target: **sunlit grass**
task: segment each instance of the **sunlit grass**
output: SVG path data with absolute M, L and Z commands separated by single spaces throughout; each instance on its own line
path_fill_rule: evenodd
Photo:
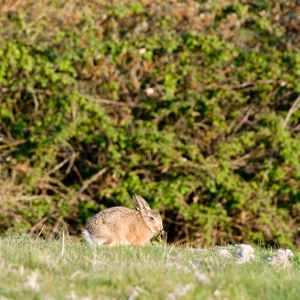
M 285 269 L 281 267 L 265 264 L 264 260 L 272 254 L 272 249 L 255 248 L 255 259 L 250 263 L 240 265 L 236 263 L 234 259 L 225 259 L 218 256 L 216 249 L 208 249 L 204 251 L 188 248 L 182 248 L 160 244 L 153 244 L 142 248 L 126 246 L 92 249 L 84 242 L 74 239 L 66 238 L 65 249 L 62 257 L 62 240 L 36 240 L 26 236 L 0 238 L 0 297 L 11 299 L 138 299 L 299 299 L 300 288 L 299 253 L 291 260 L 291 266 Z M 225 247 L 234 255 L 236 246 Z

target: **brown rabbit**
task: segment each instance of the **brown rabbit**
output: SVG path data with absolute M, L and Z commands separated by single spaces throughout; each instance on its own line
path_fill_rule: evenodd
M 102 245 L 111 246 L 132 244 L 133 245 L 144 246 L 152 237 L 155 233 L 159 233 L 163 231 L 163 226 L 161 218 L 159 214 L 150 208 L 149 204 L 141 197 L 135 194 L 134 193 L 133 198 L 137 210 L 133 210 L 123 207 L 114 207 L 104 210 L 93 216 L 86 226 L 85 230 L 83 232 L 84 237 L 90 245 Z

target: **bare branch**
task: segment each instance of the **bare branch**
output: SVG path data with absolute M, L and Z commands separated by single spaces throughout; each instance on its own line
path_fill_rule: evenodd
M 45 225 L 44 223 L 40 231 L 39 232 L 39 233 L 36 238 L 36 240 L 37 240 L 43 231 L 45 226 Z
M 125 107 L 143 107 L 142 105 L 133 103 L 128 103 L 122 102 L 111 100 L 105 99 L 101 99 L 97 98 L 96 100 L 95 98 L 95 101 L 102 104 L 118 106 Z
M 289 120 L 293 113 L 297 111 L 300 107 L 300 94 L 296 99 L 293 104 L 289 110 L 287 115 L 283 123 L 282 128 L 285 128 L 289 121 Z
M 80 189 L 78 193 L 80 194 L 81 193 L 93 182 L 99 178 L 101 176 L 107 171 L 107 168 L 104 168 L 102 169 L 95 174 L 89 179 L 85 182 L 84 183 L 82 187 Z
M 78 192 L 70 201 L 72 204 L 84 191 L 85 190 L 86 190 L 90 184 L 96 180 L 101 176 L 107 171 L 107 168 L 103 168 L 86 181 L 84 183 Z
M 281 86 L 283 86 L 287 84 L 287 82 L 285 81 L 271 79 L 269 80 L 263 80 L 248 82 L 236 85 L 231 86 L 232 89 L 239 89 L 248 87 L 253 86 L 259 84 L 267 84 L 276 83 L 280 85 Z
M 57 171 L 63 166 L 71 159 L 69 157 L 67 158 L 57 165 L 51 170 L 44 175 L 49 176 L 51 174 L 56 172 Z

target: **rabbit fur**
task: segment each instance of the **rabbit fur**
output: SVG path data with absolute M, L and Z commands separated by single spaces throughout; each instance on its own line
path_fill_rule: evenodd
M 163 231 L 163 227 L 162 220 L 159 214 L 150 208 L 149 204 L 140 196 L 134 194 L 133 198 L 137 210 L 132 210 L 125 207 L 113 207 L 102 211 L 98 213 L 88 222 L 84 231 L 83 232 L 83 236 L 90 245 L 110 246 L 125 245 L 133 245 L 144 246 L 153 236 L 155 234 Z

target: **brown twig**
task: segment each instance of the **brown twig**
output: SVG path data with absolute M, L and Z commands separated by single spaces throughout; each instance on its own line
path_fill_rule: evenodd
M 111 100 L 98 98 L 94 100 L 96 101 L 96 102 L 108 105 L 111 105 L 125 107 L 138 107 L 142 108 L 143 106 L 139 104 L 129 103 L 122 102 Z
M 0 146 L 0 149 L 2 149 L 14 147 L 19 145 L 22 144 L 26 143 L 26 140 L 17 140 L 19 141 L 15 141 L 9 144 L 5 144 Z
M 252 108 L 249 108 L 243 117 L 241 121 L 237 124 L 233 130 L 233 133 L 235 133 L 242 127 L 244 123 L 246 123 L 249 117 L 252 112 Z
M 83 180 L 81 175 L 75 163 L 74 163 L 72 167 L 78 178 L 81 184 L 83 184 Z
M 300 94 L 296 99 L 293 104 L 289 110 L 287 115 L 283 123 L 282 128 L 285 128 L 289 121 L 289 120 L 293 113 L 297 111 L 300 107 Z
M 81 194 L 90 184 L 96 180 L 105 173 L 107 169 L 105 168 L 102 169 L 95 174 L 83 184 L 78 193 Z
M 233 170 L 235 170 L 246 165 L 247 164 L 247 160 L 251 157 L 250 153 L 247 153 L 247 154 L 234 160 L 231 165 L 230 169 Z
M 11 91 L 9 88 L 1 88 L 0 90 L 0 94 L 2 94 L 7 93 Z
M 28 202 L 39 199 L 45 200 L 43 199 L 51 199 L 51 197 L 46 195 L 31 195 L 33 196 L 25 195 L 18 195 L 14 197 L 11 197 L 10 200 L 12 202 L 26 201 L 30 201 Z
M 281 85 L 282 86 L 286 85 L 288 83 L 285 81 L 271 79 L 269 80 L 261 80 L 249 82 L 244 83 L 236 85 L 229 86 L 233 89 L 239 89 L 248 87 L 253 86 L 259 84 L 265 84 L 276 83 Z
M 54 173 L 60 169 L 62 167 L 68 162 L 69 162 L 69 165 L 67 169 L 66 174 L 68 174 L 70 170 L 71 169 L 77 155 L 78 154 L 74 153 L 69 157 L 68 157 L 61 162 L 57 165 L 51 170 L 46 173 L 45 175 L 48 176 L 53 173 Z
M 32 226 L 30 230 L 30 234 L 32 234 L 36 229 L 40 227 L 40 225 L 42 225 L 42 229 L 41 229 L 39 234 L 37 238 L 40 236 L 41 232 L 41 230 L 42 232 L 45 225 L 44 223 L 48 218 L 48 216 L 45 216 L 34 225 Z
M 45 225 L 44 223 L 40 231 L 39 232 L 39 233 L 36 238 L 36 240 L 37 240 L 43 231 L 45 227 Z
M 51 170 L 46 173 L 47 177 L 48 176 L 51 174 L 56 172 L 57 171 L 63 166 L 71 159 L 69 157 L 67 158 L 57 165 Z
M 67 173 L 68 175 L 71 170 L 74 164 L 75 160 L 77 156 L 77 155 L 74 151 L 73 154 L 71 156 L 70 160 L 69 165 L 66 171 L 66 175 Z
M 77 198 L 87 189 L 90 184 L 96 180 L 101 176 L 107 171 L 107 168 L 103 168 L 86 181 L 85 181 L 80 189 L 77 193 L 70 201 L 72 203 L 74 203 Z

